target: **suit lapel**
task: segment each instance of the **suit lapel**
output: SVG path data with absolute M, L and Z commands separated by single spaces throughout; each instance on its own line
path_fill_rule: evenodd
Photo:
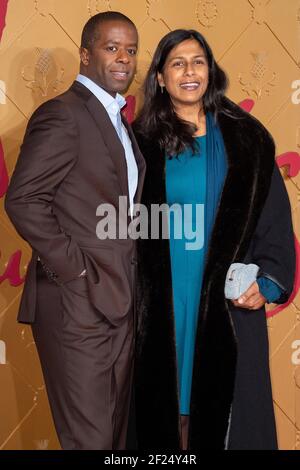
M 128 196 L 128 190 L 127 167 L 124 149 L 122 144 L 112 123 L 107 112 L 103 106 L 95 96 L 91 94 L 90 98 L 85 105 L 95 121 L 96 124 L 109 151 L 111 157 L 114 163 L 120 185 L 122 195 Z
M 99 101 L 85 86 L 80 83 L 75 81 L 71 87 L 71 90 L 84 99 L 86 107 L 93 118 L 101 134 L 103 140 L 109 151 L 111 157 L 114 163 L 120 186 L 121 194 L 129 197 L 127 166 L 124 148 L 111 121 L 107 112 L 104 107 Z M 135 202 L 140 202 L 145 174 L 145 161 L 140 151 L 131 127 L 122 115 L 122 121 L 127 130 L 132 143 L 132 146 L 138 169 L 138 185 L 135 197 Z
M 93 117 L 105 143 L 109 150 L 111 158 L 114 162 L 121 189 L 121 193 L 129 198 L 128 180 L 127 165 L 124 148 L 112 123 L 106 110 L 95 96 L 93 94 L 86 104 L 87 107 L 90 113 Z M 135 202 L 140 202 L 145 172 L 145 163 L 131 128 L 127 122 L 122 116 L 122 121 L 128 132 L 131 142 L 138 169 L 138 185 L 135 197 Z

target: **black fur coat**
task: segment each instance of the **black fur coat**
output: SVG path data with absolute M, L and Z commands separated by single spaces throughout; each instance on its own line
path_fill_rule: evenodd
M 266 275 L 277 282 L 284 290 L 280 303 L 286 302 L 292 290 L 295 265 L 294 241 L 289 201 L 283 180 L 275 162 L 275 150 L 272 138 L 261 123 L 226 98 L 226 105 L 234 116 L 230 117 L 224 113 L 219 114 L 218 119 L 227 152 L 228 170 L 210 241 L 203 281 L 196 340 L 192 387 L 190 420 L 189 449 L 194 451 L 202 449 L 275 449 L 277 445 L 269 367 L 268 339 L 265 309 L 254 311 L 237 308 L 224 298 L 224 284 L 227 270 L 232 262 L 257 263 Z M 135 383 L 137 442 L 138 449 L 175 450 L 180 448 L 179 404 L 177 378 L 175 340 L 169 241 L 161 240 L 141 240 L 138 244 L 139 261 L 138 270 L 139 293 L 138 297 L 139 329 L 138 333 Z M 146 140 L 137 134 L 137 138 L 147 164 L 147 169 L 142 202 L 147 206 L 166 203 L 165 177 L 165 159 L 157 144 Z

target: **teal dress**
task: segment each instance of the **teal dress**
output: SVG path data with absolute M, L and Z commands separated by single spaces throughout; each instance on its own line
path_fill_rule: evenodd
M 167 202 L 169 206 L 175 205 L 170 214 L 169 230 L 170 234 L 170 250 L 172 277 L 176 340 L 178 379 L 180 402 L 180 413 L 188 415 L 190 411 L 190 401 L 193 365 L 195 341 L 205 256 L 206 245 L 203 241 L 205 231 L 204 209 L 206 202 L 206 173 L 207 169 L 206 136 L 196 137 L 198 150 L 194 155 L 190 149 L 171 159 L 167 157 L 166 162 L 166 188 Z M 190 204 L 188 210 L 183 210 L 183 204 Z M 183 227 L 181 239 L 179 237 L 179 226 Z M 196 233 L 194 240 L 191 236 Z
M 189 149 L 174 158 L 166 158 L 166 193 L 168 205 L 174 208 L 170 213 L 170 253 L 176 340 L 177 364 L 180 405 L 180 414 L 189 415 L 196 332 L 206 253 L 219 199 L 226 174 L 226 163 L 225 152 L 220 134 L 217 128 L 213 128 L 210 116 L 207 125 L 212 135 L 210 139 L 206 136 L 197 137 L 196 141 L 198 150 L 195 154 Z M 268 302 L 273 302 L 280 297 L 282 291 L 278 285 L 267 278 L 261 276 L 257 281 L 259 285 L 260 292 L 265 296 Z M 189 211 L 183 211 L 184 205 L 189 205 Z M 179 227 L 185 227 L 181 237 Z M 197 233 L 195 240 L 191 239 L 192 233 Z

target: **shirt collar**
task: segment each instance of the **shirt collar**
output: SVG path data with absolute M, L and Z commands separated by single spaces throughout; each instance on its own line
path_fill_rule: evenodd
M 125 105 L 126 101 L 124 97 L 117 93 L 115 98 L 113 97 L 102 88 L 93 81 L 87 77 L 81 74 L 78 74 L 75 80 L 79 82 L 91 91 L 101 103 L 109 113 L 116 115 Z

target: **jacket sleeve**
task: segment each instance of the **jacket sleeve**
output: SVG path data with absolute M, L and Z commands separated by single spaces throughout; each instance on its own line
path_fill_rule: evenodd
M 275 163 L 269 192 L 263 209 L 257 225 L 253 241 L 253 250 L 252 252 L 253 260 L 260 268 L 259 275 L 269 279 L 274 282 L 282 289 L 282 293 L 275 303 L 285 303 L 288 299 L 293 289 L 296 261 L 294 235 L 292 223 L 290 203 L 285 185 L 280 172 L 276 163 Z
M 79 138 L 77 127 L 68 106 L 57 100 L 51 100 L 40 107 L 33 115 L 29 122 L 16 166 L 10 182 L 5 202 L 6 211 L 17 231 L 31 246 L 39 255 L 50 270 L 56 274 L 60 282 L 66 282 L 78 276 L 84 269 L 83 256 L 80 249 L 71 237 L 63 232 L 53 211 L 53 203 L 57 189 L 77 161 Z

